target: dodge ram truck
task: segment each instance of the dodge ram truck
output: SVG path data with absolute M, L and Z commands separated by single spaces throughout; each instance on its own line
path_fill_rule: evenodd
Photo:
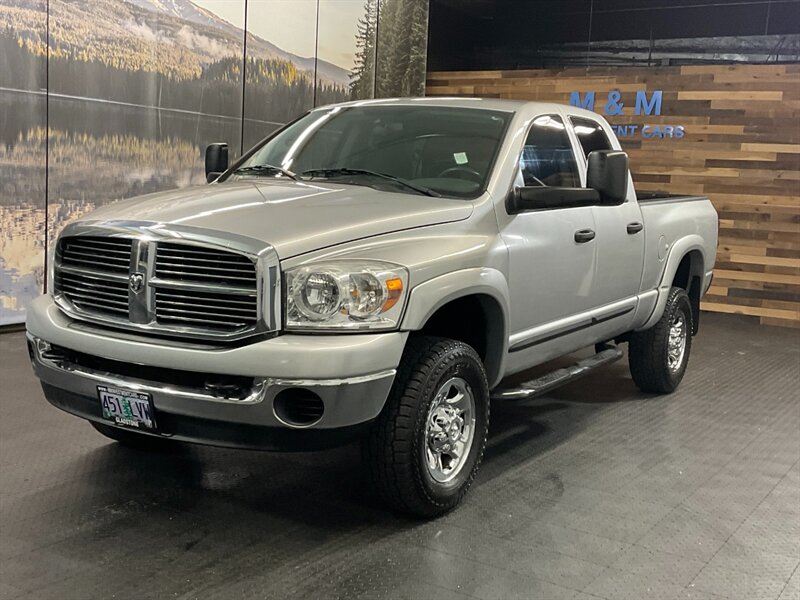
M 320 449 L 360 439 L 367 470 L 380 497 L 395 509 L 426 518 L 442 514 L 458 504 L 475 478 L 486 443 L 491 402 L 529 399 L 622 357 L 626 342 L 632 379 L 646 393 L 669 394 L 682 380 L 700 319 L 699 302 L 711 283 L 717 240 L 717 214 L 707 197 L 636 194 L 625 154 L 608 123 L 593 112 L 555 104 L 465 98 L 417 98 L 352 102 L 317 108 L 278 130 L 229 165 L 227 145 L 211 144 L 205 154 L 208 184 L 111 203 L 65 227 L 50 251 L 47 293 L 33 302 L 27 316 L 28 350 L 48 402 L 87 421 L 103 435 L 135 448 L 157 450 L 182 442 L 265 450 Z M 589 347 L 594 354 L 517 386 L 504 385 L 509 376 Z

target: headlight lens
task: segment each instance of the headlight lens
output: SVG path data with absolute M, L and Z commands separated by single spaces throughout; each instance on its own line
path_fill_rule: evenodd
M 293 297 L 299 313 L 313 321 L 325 320 L 337 312 L 341 303 L 341 297 L 338 284 L 335 278 L 327 272 L 314 272 L 305 277 L 301 284 L 295 287 Z
M 386 329 L 396 327 L 399 323 L 408 282 L 408 272 L 401 266 L 383 262 L 337 261 L 300 267 L 286 271 L 286 301 L 287 329 L 333 329 L 337 330 Z

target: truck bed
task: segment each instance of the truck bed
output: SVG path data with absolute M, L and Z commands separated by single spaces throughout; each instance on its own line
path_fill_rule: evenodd
M 666 264 L 665 257 L 675 252 L 678 259 L 689 250 L 699 250 L 703 256 L 702 274 L 709 272 L 713 268 L 717 242 L 717 214 L 709 199 L 703 196 L 680 195 L 646 192 L 638 196 L 644 196 L 644 200 L 639 199 L 646 235 L 644 269 L 642 283 L 642 290 L 656 289 L 660 284 Z M 676 248 L 678 242 L 683 244 Z
M 665 201 L 673 202 L 707 200 L 707 198 L 703 196 L 672 194 L 662 191 L 636 191 L 637 201 L 641 204 L 650 202 Z

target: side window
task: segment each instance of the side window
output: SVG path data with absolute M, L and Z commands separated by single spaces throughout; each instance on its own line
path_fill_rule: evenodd
M 577 165 L 564 122 L 558 115 L 539 116 L 534 120 L 525 143 L 520 160 L 520 170 L 526 186 L 580 187 Z
M 601 125 L 592 119 L 577 117 L 571 117 L 570 119 L 577 137 L 582 147 L 585 157 L 587 157 L 591 152 L 599 150 L 613 150 L 612 145 Z

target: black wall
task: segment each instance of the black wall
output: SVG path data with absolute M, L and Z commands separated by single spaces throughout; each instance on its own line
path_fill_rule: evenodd
M 428 70 L 476 70 L 553 67 L 566 65 L 683 64 L 718 62 L 800 62 L 800 0 L 431 0 L 430 5 Z

